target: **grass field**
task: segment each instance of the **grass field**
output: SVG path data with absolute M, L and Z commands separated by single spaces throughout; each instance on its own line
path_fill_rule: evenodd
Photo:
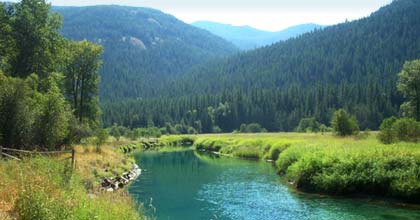
M 119 152 L 116 147 L 109 145 L 99 148 L 89 146 L 75 146 L 76 154 L 76 169 L 71 171 L 70 161 L 59 157 L 27 157 L 22 161 L 0 160 L 0 219 L 9 220 L 15 219 L 26 220 L 49 220 L 84 219 L 88 220 L 97 219 L 125 219 L 130 220 L 147 219 L 140 215 L 135 203 L 125 190 L 121 190 L 111 193 L 100 190 L 99 184 L 101 178 L 114 175 L 130 168 L 133 160 Z
M 381 144 L 376 137 L 376 133 L 372 132 L 369 136 L 364 138 L 356 137 L 337 137 L 331 134 L 282 133 L 274 134 L 231 134 L 209 135 L 199 135 L 194 145 L 199 150 L 208 150 L 245 158 L 274 160 L 277 171 L 291 183 L 298 188 L 306 191 L 319 192 L 338 195 L 353 194 L 365 194 L 399 198 L 416 203 L 420 202 L 420 144 L 403 142 L 390 145 Z

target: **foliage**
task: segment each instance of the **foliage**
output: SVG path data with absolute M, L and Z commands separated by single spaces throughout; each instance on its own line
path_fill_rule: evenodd
M 49 13 L 50 5 L 44 0 L 23 0 L 15 4 L 11 4 L 8 9 L 12 28 L 12 36 L 15 42 L 13 45 L 15 54 L 11 60 L 11 75 L 21 77 L 25 77 L 35 73 L 42 77 L 46 77 L 52 72 L 57 71 L 62 61 L 62 50 L 64 39 L 57 31 L 61 26 L 61 17 L 54 13 Z
M 314 191 L 335 194 L 363 193 L 417 200 L 420 196 L 417 191 L 420 181 L 415 173 L 418 172 L 415 164 L 419 162 L 419 152 L 411 146 L 385 146 L 375 143 L 370 143 L 365 140 L 363 146 L 358 143 L 346 143 L 330 145 L 325 143 L 316 143 L 290 147 L 284 152 L 280 156 L 277 164 L 281 172 L 286 174 L 287 178 L 291 181 L 299 188 Z
M 395 132 L 396 136 L 397 139 L 401 141 L 406 141 L 417 142 L 418 139 L 420 135 L 420 128 L 418 122 L 415 120 L 411 118 L 403 118 L 396 121 L 395 122 L 392 127 Z
M 96 126 L 98 124 L 99 114 L 97 94 L 98 94 L 99 78 L 98 71 L 102 63 L 98 59 L 102 52 L 102 47 L 89 42 L 85 40 L 78 42 L 69 42 L 66 48 L 68 55 L 66 58 L 66 63 L 64 68 L 65 80 L 65 87 L 66 95 L 74 110 L 74 115 L 79 121 L 79 123 L 86 123 L 92 126 Z
M 399 78 L 397 87 L 399 91 L 403 94 L 406 99 L 406 102 L 402 104 L 402 109 L 404 113 L 404 116 L 409 117 L 414 117 L 418 121 L 420 121 L 420 60 L 415 60 L 410 62 L 406 62 L 403 67 L 402 71 L 398 74 Z
M 119 129 L 117 127 L 116 130 L 113 126 L 113 130 L 112 134 L 116 139 L 118 142 L 120 140 L 121 134 Z
M 0 73 L 2 70 L 6 71 L 10 71 L 11 66 L 10 65 L 10 61 L 15 55 L 14 47 L 15 41 L 12 35 L 12 29 L 13 31 L 11 24 L 12 22 L 10 18 L 7 13 L 7 10 L 5 4 L 6 3 L 0 2 L 0 33 L 2 33 L 0 36 Z
M 309 118 L 305 118 L 301 119 L 298 125 L 295 130 L 297 131 L 295 132 L 320 132 L 318 131 L 324 132 L 327 130 L 326 126 L 320 123 L 313 117 Z
M 340 136 L 344 136 L 356 134 L 359 132 L 359 126 L 357 121 L 355 117 L 349 114 L 343 109 L 338 109 L 334 114 L 331 120 L 331 125 L 335 133 Z
M 395 131 L 393 128 L 394 123 L 398 120 L 396 117 L 392 117 L 385 119 L 382 123 L 380 127 L 380 131 L 378 135 L 379 140 L 383 143 L 387 144 L 394 143 L 397 139 Z
M 241 124 L 239 131 L 239 132 L 244 133 L 255 133 L 266 132 L 267 130 L 261 127 L 261 125 L 257 123 L 252 123 L 247 125 L 245 124 Z
M 65 100 L 58 87 L 59 78 L 52 75 L 45 79 L 39 79 L 36 75 L 32 75 L 26 79 L 22 79 L 10 77 L 0 74 L 0 144 L 7 147 L 28 147 L 40 146 L 45 148 L 52 149 L 63 144 L 69 135 L 69 121 L 71 117 L 70 109 Z M 42 85 L 46 91 L 45 93 L 38 92 L 38 88 Z
M 413 142 L 417 142 L 420 137 L 420 124 L 411 118 L 403 118 L 399 119 L 392 117 L 383 121 L 381 125 L 380 130 L 378 137 L 381 142 L 387 144 L 394 143 L 398 141 Z
M 97 129 L 96 133 L 95 134 L 95 143 L 97 146 L 101 146 L 101 145 L 105 144 L 109 137 L 109 136 L 108 132 L 104 129 Z
M 34 138 L 38 141 L 34 142 L 42 146 L 46 147 L 49 149 L 55 149 L 63 144 L 64 144 L 64 140 L 68 137 L 69 133 L 69 122 L 72 117 L 69 105 L 67 104 L 65 99 L 58 86 L 57 79 L 50 77 L 48 79 L 49 89 L 45 94 L 41 94 L 34 92 L 38 96 L 36 102 L 40 106 L 38 114 L 35 119 L 34 134 Z M 37 104 L 32 104 L 33 109 Z
M 97 61 L 101 48 L 85 41 L 78 43 L 68 41 L 60 35 L 58 31 L 61 27 L 61 17 L 54 13 L 50 13 L 50 5 L 44 0 L 23 0 L 17 3 L 0 3 L 0 10 L 0 74 L 0 144 L 9 147 L 54 149 L 80 140 L 82 136 L 90 134 L 90 128 L 83 125 L 87 120 L 81 120 L 77 123 L 71 112 L 76 113 L 77 119 L 88 118 L 89 126 L 94 127 L 99 117 L 97 92 L 99 76 L 97 72 L 99 65 Z M 83 86 L 76 86 L 80 91 L 80 102 L 71 106 L 66 102 L 73 94 L 67 93 L 63 94 L 65 82 L 70 80 L 69 71 L 75 77 L 83 78 L 80 82 Z M 60 72 L 65 69 L 65 78 Z

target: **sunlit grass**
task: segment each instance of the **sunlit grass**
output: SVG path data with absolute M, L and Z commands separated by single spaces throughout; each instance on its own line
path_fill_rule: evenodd
M 43 157 L 36 157 L 26 158 L 22 161 L 0 160 L 0 219 L 20 219 L 42 220 L 47 219 L 84 219 L 88 220 L 95 219 L 141 219 L 135 203 L 126 191 L 122 190 L 111 193 L 100 190 L 99 181 L 103 176 L 111 176 L 129 169 L 133 161 L 117 151 L 111 145 L 99 147 L 89 145 L 85 146 L 75 146 L 76 154 L 76 168 L 72 173 L 69 159 L 64 159 L 70 155 L 51 158 Z

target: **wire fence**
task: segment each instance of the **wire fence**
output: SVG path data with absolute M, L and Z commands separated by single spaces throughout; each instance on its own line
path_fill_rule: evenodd
M 16 155 L 23 155 L 21 154 L 32 155 L 55 155 L 72 154 L 70 155 L 72 156 L 68 157 L 62 159 L 71 159 L 71 162 L 72 170 L 75 166 L 75 151 L 74 149 L 70 150 L 58 151 L 30 151 L 17 149 L 5 148 L 1 146 L 0 147 L 0 160 L 3 156 L 4 157 L 20 161 L 23 158 L 20 158 Z

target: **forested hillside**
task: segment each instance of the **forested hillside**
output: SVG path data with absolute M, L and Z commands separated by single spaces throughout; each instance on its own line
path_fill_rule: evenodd
M 229 55 L 237 51 L 236 47 L 224 40 L 204 30 L 190 26 L 169 15 L 153 9 L 116 6 L 95 6 L 91 7 L 53 7 L 53 10 L 63 15 L 64 19 L 62 33 L 71 40 L 81 40 L 86 39 L 104 46 L 103 66 L 100 72 L 101 76 L 100 95 L 102 101 L 113 101 L 128 98 L 139 99 L 158 94 L 158 89 L 165 81 L 173 76 L 184 72 L 196 64 L 204 63 L 212 59 Z
M 333 111 L 342 107 L 355 115 L 360 122 L 361 128 L 377 129 L 383 119 L 392 115 L 398 115 L 402 97 L 396 90 L 397 75 L 405 61 L 420 58 L 420 2 L 416 0 L 397 0 L 366 18 L 324 28 L 281 43 L 211 62 L 196 68 L 172 80 L 154 99 L 124 101 L 104 105 L 104 122 L 108 125 L 115 123 L 135 127 L 156 125 L 160 127 L 178 124 L 178 127 L 192 127 L 200 132 L 224 131 L 229 132 L 243 123 L 257 122 L 270 131 L 284 130 L 289 131 L 294 129 L 302 118 L 314 117 L 319 121 L 328 125 Z
M 293 26 L 283 30 L 274 32 L 259 30 L 249 26 L 235 26 L 228 24 L 223 24 L 214 22 L 206 21 L 200 21 L 192 23 L 192 25 L 209 31 L 214 34 L 223 38 L 231 42 L 238 47 L 243 50 L 255 49 L 264 46 L 270 45 L 277 42 L 286 40 L 317 29 L 323 28 L 323 26 L 315 24 L 304 24 Z

